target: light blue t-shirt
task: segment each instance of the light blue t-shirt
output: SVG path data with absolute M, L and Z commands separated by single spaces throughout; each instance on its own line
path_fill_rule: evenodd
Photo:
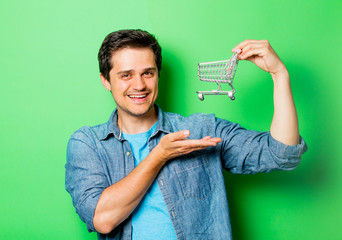
M 155 180 L 139 204 L 134 211 L 132 217 L 132 240 L 145 240 L 147 239 L 152 240 L 168 239 L 167 240 L 177 239 L 172 223 L 159 187 Z M 135 165 L 136 166 L 144 159 L 148 156 L 149 152 L 148 145 L 147 143 L 149 138 L 154 132 L 157 126 L 158 121 L 151 129 L 146 132 L 135 134 L 130 134 L 122 133 L 123 138 L 129 142 L 133 152 Z

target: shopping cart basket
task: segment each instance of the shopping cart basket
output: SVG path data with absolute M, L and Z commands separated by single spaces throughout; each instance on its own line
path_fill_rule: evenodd
M 237 56 L 238 54 L 236 51 L 229 60 L 218 61 L 212 62 L 198 63 L 198 76 L 201 81 L 216 82 L 218 86 L 218 90 L 206 91 L 196 91 L 200 100 L 203 101 L 204 99 L 204 95 L 227 95 L 231 100 L 235 100 L 234 93 L 235 95 L 235 90 L 232 84 L 237 68 L 238 64 Z M 221 91 L 221 87 L 220 83 L 228 83 L 232 90 L 228 91 Z

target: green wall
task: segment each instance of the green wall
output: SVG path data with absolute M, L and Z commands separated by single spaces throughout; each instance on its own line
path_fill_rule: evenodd
M 70 135 L 81 126 L 102 123 L 107 120 L 114 106 L 111 96 L 102 86 L 99 77 L 97 61 L 97 52 L 104 37 L 111 31 L 126 28 L 141 28 L 152 32 L 157 36 L 163 48 L 163 64 L 159 104 L 164 110 L 176 112 L 186 115 L 197 112 L 215 113 L 217 116 L 241 123 L 245 127 L 260 130 L 268 130 L 272 116 L 272 79 L 250 62 L 240 62 L 234 85 L 237 90 L 236 101 L 231 101 L 223 96 L 208 96 L 203 103 L 198 100 L 195 90 L 212 90 L 213 84 L 200 82 L 197 77 L 197 63 L 230 58 L 231 48 L 245 39 L 268 39 L 288 68 L 291 77 L 294 97 L 298 111 L 301 135 L 306 139 L 309 149 L 298 168 L 290 172 L 279 172 L 247 176 L 225 173 L 231 211 L 233 234 L 236 240 L 273 239 L 342 239 L 342 193 L 341 102 L 342 0 L 322 1 L 256 1 L 252 0 L 232 1 L 226 0 L 198 1 L 147 1 L 76 1 L 3 1 L 0 5 L 0 78 L 1 82 L 0 93 L 1 109 L 0 128 L 0 182 L 1 186 L 0 209 L 0 239 L 96 239 L 95 233 L 88 234 L 84 223 L 80 221 L 73 208 L 70 197 L 64 189 L 64 170 L 66 145 Z

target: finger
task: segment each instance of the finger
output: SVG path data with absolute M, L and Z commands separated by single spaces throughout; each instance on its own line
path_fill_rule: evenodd
M 255 43 L 259 43 L 263 40 L 252 40 L 248 39 L 244 41 L 235 46 L 232 50 L 232 52 L 236 52 L 239 50 L 237 49 L 242 49 L 248 45 L 249 44 Z
M 209 140 L 217 143 L 222 142 L 222 139 L 217 137 L 213 138 L 212 138 Z
M 245 59 L 249 57 L 246 57 L 250 52 L 257 49 L 262 50 L 267 50 L 267 45 L 263 42 L 257 41 L 259 42 L 253 43 L 251 43 L 242 48 L 242 50 L 238 57 L 240 59 Z M 250 55 L 249 56 L 250 58 Z
M 212 138 L 209 136 L 207 136 L 201 139 L 202 140 L 208 140 Z
M 239 59 L 244 60 L 248 60 L 250 57 L 255 56 L 265 56 L 266 52 L 267 51 L 263 48 L 254 48 L 256 49 L 251 49 L 245 52 L 239 56 Z
M 207 140 L 183 140 L 178 142 L 180 148 L 181 147 L 190 149 L 193 148 L 206 148 L 212 146 L 216 146 L 218 142 L 217 141 Z
M 192 152 L 202 150 L 207 148 L 210 147 L 216 146 L 221 140 L 220 138 L 211 138 L 210 136 L 210 139 L 206 140 L 200 139 L 202 140 L 183 140 L 174 142 L 174 144 L 176 144 L 175 148 L 177 149 L 177 155 L 183 155 L 188 154 Z M 209 138 L 208 137 L 204 137 L 207 138 Z
M 221 139 L 217 138 L 216 141 L 209 140 L 210 142 L 196 144 L 196 145 L 191 146 L 191 151 L 194 151 L 201 150 L 205 149 L 209 147 L 217 146 L 218 143 L 221 142 Z
M 213 138 L 209 137 L 211 136 L 207 136 L 203 138 L 200 140 L 205 141 L 209 141 L 216 142 L 217 143 L 222 141 L 222 139 L 217 137 Z
M 214 147 L 217 145 L 215 144 L 216 145 L 211 145 L 207 146 L 209 145 L 204 145 L 190 148 L 187 149 L 188 154 L 189 153 L 191 152 L 203 150 L 210 147 Z
M 256 43 L 252 43 L 248 44 L 241 49 L 242 50 L 240 55 L 243 54 L 243 53 L 253 49 L 265 48 L 267 47 L 264 43 L 260 42 L 254 42 Z
M 183 131 L 176 132 L 168 134 L 167 135 L 168 139 L 169 137 L 169 141 L 173 141 L 171 142 L 182 140 L 188 137 L 189 137 L 190 133 L 190 131 L 189 130 L 185 130 Z
M 213 138 L 209 137 L 211 136 L 207 136 L 203 138 L 200 140 L 211 141 L 217 143 L 221 142 L 222 140 L 222 139 L 217 137 Z
M 231 51 L 235 53 L 235 51 L 238 55 L 239 54 L 243 51 L 239 48 L 233 50 Z

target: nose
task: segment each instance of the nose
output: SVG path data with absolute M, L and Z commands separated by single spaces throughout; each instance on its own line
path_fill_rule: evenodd
M 135 90 L 144 90 L 146 86 L 145 83 L 145 81 L 142 76 L 137 76 L 133 79 L 132 84 L 132 88 Z

